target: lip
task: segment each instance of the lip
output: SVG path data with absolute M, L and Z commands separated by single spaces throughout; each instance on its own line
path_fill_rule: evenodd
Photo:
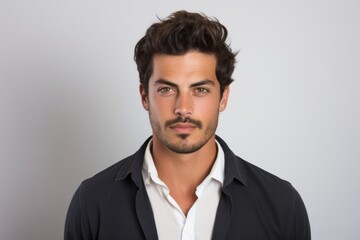
M 178 124 L 174 124 L 170 126 L 171 129 L 180 134 L 184 134 L 189 133 L 196 128 L 196 126 L 192 124 L 186 123 L 176 123 Z

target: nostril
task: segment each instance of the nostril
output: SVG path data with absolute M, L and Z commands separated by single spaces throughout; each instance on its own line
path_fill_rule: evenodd
M 186 109 L 182 109 L 178 108 L 176 109 L 175 110 L 175 114 L 180 116 L 183 117 L 190 114 L 190 111 Z
M 191 104 L 192 106 L 191 99 L 188 98 L 190 97 L 184 94 L 181 95 L 179 94 L 176 104 L 175 109 L 175 114 L 182 117 L 186 117 L 191 115 L 192 109 Z

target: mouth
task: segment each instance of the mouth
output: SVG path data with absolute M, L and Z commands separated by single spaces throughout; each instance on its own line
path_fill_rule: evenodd
M 192 119 L 188 117 L 184 118 L 178 117 L 178 118 L 171 120 L 166 121 L 165 123 L 165 127 L 178 127 L 182 128 L 181 127 L 185 128 L 189 127 L 202 129 L 202 125 L 201 121 Z
M 172 125 L 171 124 L 170 129 L 174 130 L 177 134 L 188 134 L 192 132 L 196 127 L 195 125 L 188 123 L 177 123 Z

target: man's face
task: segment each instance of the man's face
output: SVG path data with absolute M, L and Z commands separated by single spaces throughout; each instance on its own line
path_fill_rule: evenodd
M 181 56 L 165 55 L 155 55 L 153 59 L 153 72 L 149 80 L 148 90 L 147 94 L 142 85 L 140 88 L 143 106 L 148 111 L 153 134 L 153 140 L 158 141 L 167 148 L 172 151 L 178 153 L 191 153 L 196 151 L 206 144 L 208 140 L 214 137 L 217 126 L 219 112 L 225 110 L 229 92 L 228 86 L 225 90 L 220 100 L 220 86 L 215 74 L 216 64 L 216 60 L 215 56 L 198 52 L 189 52 Z

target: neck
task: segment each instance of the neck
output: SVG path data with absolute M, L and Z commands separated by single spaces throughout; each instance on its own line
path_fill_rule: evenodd
M 199 185 L 210 172 L 217 155 L 217 148 L 215 140 L 215 136 L 212 136 L 203 147 L 193 153 L 183 154 L 177 153 L 170 150 L 157 138 L 153 136 L 152 149 L 152 154 L 159 176 L 169 187 L 172 186 L 184 187 L 194 189 Z
M 184 154 L 180 154 L 172 151 L 165 146 L 157 137 L 153 136 L 152 147 L 152 154 L 159 178 L 166 184 L 170 191 L 170 194 L 178 204 L 186 216 L 189 210 L 196 200 L 197 198 L 196 193 L 196 189 L 209 173 L 210 172 L 217 155 L 217 149 L 215 140 L 215 136 L 213 136 L 198 150 L 192 153 Z

